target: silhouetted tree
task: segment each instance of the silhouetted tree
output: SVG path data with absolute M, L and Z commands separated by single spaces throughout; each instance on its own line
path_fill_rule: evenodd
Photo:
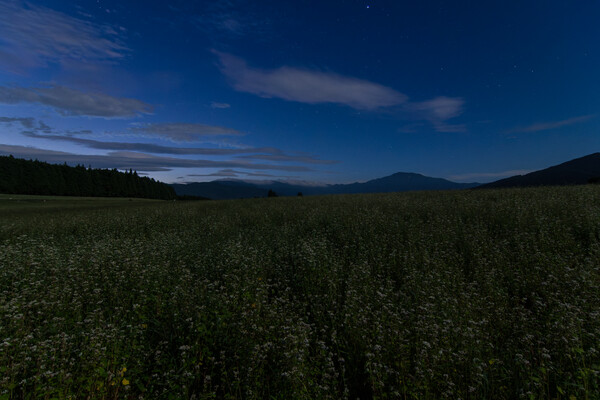
M 176 195 L 173 188 L 163 183 L 147 177 L 139 177 L 136 172 L 130 170 L 128 174 L 120 172 L 115 169 L 111 170 L 86 168 L 81 165 L 70 167 L 65 163 L 61 165 L 47 163 L 36 160 L 34 161 L 14 158 L 13 156 L 0 156 L 0 193 L 48 195 L 83 196 L 104 196 L 135 197 L 165 199 L 175 199 Z
M 278 197 L 278 195 L 271 189 L 269 189 L 268 193 L 268 197 Z

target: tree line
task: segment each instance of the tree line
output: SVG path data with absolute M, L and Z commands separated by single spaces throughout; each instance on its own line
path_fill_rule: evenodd
M 136 171 L 121 172 L 115 169 L 94 169 L 79 165 L 72 167 L 65 164 L 51 164 L 44 162 L 14 158 L 11 154 L 10 156 L 0 156 L 0 193 L 40 195 L 75 196 L 110 197 L 132 197 L 170 200 L 177 198 L 174 189 L 168 185 L 150 178 L 138 176 Z

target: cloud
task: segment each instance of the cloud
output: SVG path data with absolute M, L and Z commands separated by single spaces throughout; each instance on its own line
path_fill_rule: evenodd
M 0 117 L 0 123 L 5 123 L 11 125 L 14 123 L 18 123 L 24 127 L 25 128 L 29 129 L 33 129 L 35 125 L 36 120 L 34 118 L 28 117 Z
M 184 147 L 175 147 L 146 143 L 105 142 L 66 135 L 41 135 L 31 131 L 23 131 L 22 134 L 31 138 L 42 139 L 54 141 L 63 141 L 72 143 L 95 149 L 104 150 L 123 150 L 140 151 L 159 154 L 190 155 L 211 155 L 216 156 L 235 155 L 251 153 L 282 154 L 281 150 L 269 147 L 255 148 L 236 148 L 232 149 L 224 148 L 200 148 L 194 147 L 190 148 Z
M 118 39 L 118 32 L 109 26 L 92 23 L 48 8 L 17 0 L 0 0 L 0 58 L 0 62 L 15 70 L 25 68 L 45 66 L 50 63 L 64 63 L 70 60 L 89 61 L 114 61 L 124 57 L 130 50 Z
M 338 163 L 338 161 L 332 160 L 323 160 L 315 158 L 311 156 L 285 155 L 287 154 L 256 154 L 252 155 L 247 155 L 236 157 L 242 159 L 256 159 L 261 160 L 276 161 L 289 162 L 289 161 L 305 163 L 316 164 L 333 164 Z
M 494 172 L 481 172 L 469 173 L 454 175 L 450 176 L 449 179 L 454 180 L 461 181 L 477 179 L 484 178 L 485 180 L 489 180 L 485 178 L 501 178 L 527 174 L 534 171 L 532 170 L 506 170 L 508 171 Z
M 593 114 L 570 118 L 565 120 L 533 124 L 525 127 L 517 128 L 507 131 L 507 133 L 527 133 L 543 131 L 555 129 L 565 126 L 571 125 L 586 121 L 591 119 L 596 116 Z
M 408 110 L 413 112 L 422 118 L 431 122 L 437 132 L 461 132 L 465 131 L 464 125 L 454 125 L 446 123 L 446 121 L 462 114 L 464 110 L 464 100 L 460 98 L 440 96 L 430 100 L 419 102 L 414 102 L 410 103 L 405 106 Z
M 461 98 L 452 98 L 441 96 L 428 101 L 412 103 L 412 108 L 418 111 L 426 112 L 432 119 L 445 120 L 461 115 L 464 102 Z
M 111 118 L 120 118 L 135 117 L 141 114 L 152 114 L 152 106 L 137 99 L 113 97 L 102 93 L 87 93 L 61 86 L 55 86 L 44 88 L 4 87 L 0 86 L 0 103 L 9 104 L 27 103 L 40 104 L 53 108 L 62 116 L 85 116 Z
M 267 6 L 263 4 L 258 5 L 251 1 L 225 0 L 220 0 L 216 1 L 204 1 L 201 8 L 193 5 L 182 6 L 188 10 L 179 10 L 179 12 L 184 14 L 192 21 L 195 26 L 208 35 L 210 39 L 232 38 L 252 36 L 261 38 L 266 35 L 269 30 L 270 21 L 265 16 L 264 8 Z
M 190 174 L 186 176 L 188 177 L 238 177 L 240 173 L 241 172 L 231 169 L 224 169 L 222 170 L 208 174 Z
M 232 55 L 215 51 L 220 61 L 220 70 L 230 81 L 234 89 L 267 98 L 280 98 L 286 100 L 312 104 L 323 103 L 331 103 L 342 104 L 360 110 L 373 110 L 378 108 L 398 105 L 407 101 L 407 96 L 390 88 L 369 81 L 346 77 L 333 73 L 286 67 L 270 70 L 265 70 L 248 67 L 245 61 Z
M 185 176 L 188 177 L 237 177 L 241 175 L 245 176 L 262 177 L 275 177 L 279 176 L 266 173 L 262 173 L 248 172 L 231 169 L 223 169 L 216 172 L 207 174 L 189 174 Z
M 198 160 L 156 156 L 139 152 L 119 151 L 111 152 L 106 155 L 86 155 L 22 146 L 0 144 L 0 155 L 12 155 L 18 158 L 35 159 L 52 163 L 60 163 L 88 165 L 97 168 L 115 168 L 123 170 L 132 169 L 139 171 L 168 171 L 174 168 L 237 168 L 253 170 L 270 170 L 304 172 L 313 171 L 306 166 L 258 164 L 237 161 Z
M 152 123 L 150 124 L 145 124 L 132 127 L 129 130 L 135 133 L 160 137 L 176 141 L 185 142 L 193 141 L 205 136 L 236 136 L 245 135 L 242 132 L 231 128 L 194 123 Z
M 212 34 L 223 34 L 236 36 L 240 36 L 247 32 L 252 25 L 248 20 L 242 21 L 239 16 L 231 13 L 214 13 L 216 14 L 197 16 L 196 20 L 201 29 L 206 32 Z
M 422 128 L 425 124 L 420 122 L 418 123 L 412 123 L 402 126 L 396 130 L 400 133 L 418 133 L 421 127 Z
M 230 108 L 230 104 L 226 103 L 212 102 L 211 104 L 211 108 L 216 109 L 225 109 Z
M 144 152 L 158 154 L 191 155 L 230 156 L 248 154 L 237 159 L 248 159 L 287 162 L 295 162 L 307 164 L 332 164 L 337 162 L 335 161 L 318 159 L 314 157 L 305 155 L 290 155 L 284 154 L 281 150 L 270 147 L 254 148 L 250 147 L 244 148 L 220 148 L 176 147 L 166 146 L 148 143 L 138 143 L 106 142 L 66 135 L 39 134 L 31 130 L 25 131 L 21 133 L 29 138 L 42 139 L 53 141 L 62 141 L 72 143 L 99 150 L 108 150 L 119 151 L 117 150 Z M 50 129 L 47 125 L 43 124 L 46 128 Z M 32 124 L 36 121 L 32 119 Z M 48 133 L 48 129 L 43 131 Z
M 265 173 L 252 172 L 248 172 L 231 169 L 223 169 L 216 172 L 208 174 L 189 174 L 185 176 L 188 177 L 231 177 L 231 178 L 240 176 L 255 177 L 281 178 L 282 176 Z M 184 177 L 178 177 L 178 179 L 183 179 Z M 285 178 L 289 178 L 289 176 L 283 176 Z
M 69 136 L 80 135 L 89 135 L 93 133 L 93 131 L 88 129 L 84 129 L 80 130 L 76 130 L 76 131 L 71 130 L 65 131 L 65 135 Z
M 429 100 L 418 102 L 410 101 L 408 96 L 391 88 L 372 82 L 329 72 L 315 71 L 285 66 L 269 70 L 249 67 L 243 59 L 229 54 L 213 50 L 219 59 L 219 68 L 228 79 L 233 88 L 239 91 L 250 93 L 266 98 L 276 98 L 310 104 L 331 103 L 346 105 L 355 109 L 371 111 L 396 106 L 411 118 L 429 121 L 437 132 L 462 132 L 466 130 L 465 126 L 460 124 L 450 124 L 446 121 L 463 114 L 465 101 L 458 97 L 439 96 Z
M 246 176 L 257 177 L 279 177 L 281 176 L 269 174 L 267 173 L 251 172 L 235 171 L 236 172 L 240 174 L 242 174 Z M 289 175 L 288 177 L 285 178 L 289 178 Z
M 31 131 L 48 133 L 52 133 L 52 128 L 44 123 L 43 121 L 38 121 L 34 118 L 30 117 L 0 117 L 0 123 L 11 125 L 15 123 L 19 124 L 24 128 Z

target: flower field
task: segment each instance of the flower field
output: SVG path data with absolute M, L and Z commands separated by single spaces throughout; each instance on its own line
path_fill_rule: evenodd
M 114 399 L 118 398 L 171 399 L 370 399 L 514 399 L 519 398 L 600 399 L 600 186 L 576 187 L 435 192 L 192 202 L 101 200 L 52 199 L 18 203 L 0 197 L 0 399 Z

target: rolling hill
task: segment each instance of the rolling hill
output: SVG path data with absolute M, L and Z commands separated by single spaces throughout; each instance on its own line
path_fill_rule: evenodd
M 545 169 L 536 171 L 523 175 L 518 175 L 482 185 L 477 188 L 495 188 L 518 187 L 549 186 L 587 184 L 591 179 L 600 177 L 600 153 L 594 153 L 589 155 L 571 160 Z

